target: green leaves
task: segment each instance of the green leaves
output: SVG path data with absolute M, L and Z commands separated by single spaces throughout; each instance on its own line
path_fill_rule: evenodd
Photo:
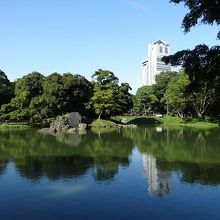
M 9 103 L 11 98 L 13 97 L 14 90 L 14 86 L 13 85 L 8 79 L 6 75 L 3 71 L 0 70 L 0 107 L 3 104 Z
M 83 115 L 96 114 L 108 116 L 116 114 L 120 114 L 128 111 L 132 106 L 132 97 L 129 91 L 131 89 L 128 83 L 122 83 L 120 87 L 118 84 L 118 78 L 111 71 L 105 70 L 97 70 L 93 76 L 96 82 L 90 82 L 84 77 L 80 75 L 68 73 L 60 74 L 55 72 L 46 77 L 37 72 L 33 72 L 17 80 L 15 84 L 15 97 L 11 99 L 11 102 L 2 106 L 1 109 L 0 116 L 2 119 L 29 120 L 33 123 L 40 123 L 41 120 L 59 115 L 62 115 L 68 112 L 79 112 Z M 1 96 L 1 89 L 10 87 L 5 84 L 10 84 L 5 74 L 0 72 L 0 83 L 2 83 L 0 89 L 0 98 Z
M 69 73 L 62 74 L 63 76 L 57 73 L 53 73 L 47 77 L 45 77 L 41 74 L 37 72 L 32 72 L 16 81 L 15 90 L 16 97 L 12 99 L 10 103 L 1 107 L 2 118 L 14 119 L 18 120 L 23 119 L 35 121 L 39 122 L 41 120 L 45 118 L 52 117 L 56 116 L 60 114 L 65 114 L 66 112 L 77 111 L 84 112 L 87 101 L 88 103 L 92 94 L 92 84 L 82 76 L 78 75 L 73 75 Z
M 129 91 L 131 88 L 128 83 L 122 83 L 120 87 L 118 84 L 118 78 L 111 71 L 98 69 L 92 76 L 95 81 L 94 88 L 94 93 L 92 98 L 91 99 L 90 103 L 93 108 L 100 118 L 102 114 L 109 117 L 110 116 L 118 114 L 126 113 L 131 109 L 133 104 L 132 101 L 132 97 Z
M 177 113 L 182 116 L 183 114 L 183 112 L 186 108 L 189 101 L 189 99 L 186 94 L 186 89 L 190 82 L 189 81 L 188 76 L 183 72 L 181 72 L 176 75 L 176 76 L 168 85 L 168 87 L 165 94 L 165 101 L 169 108 L 169 112 L 170 110 L 173 114 L 176 113 Z
M 100 69 L 99 70 L 95 72 L 92 76 L 93 79 L 96 79 L 94 80 L 100 84 L 100 85 L 105 86 L 105 85 L 108 86 L 112 84 L 118 84 L 118 79 L 114 74 L 114 73 L 108 70 L 104 70 Z
M 181 2 L 183 2 L 185 6 L 189 8 L 189 11 L 185 16 L 183 20 L 182 25 L 184 32 L 189 32 L 191 28 L 192 27 L 198 24 L 199 22 L 205 24 L 211 24 L 211 25 L 215 23 L 218 25 L 220 24 L 220 0 L 206 1 L 208 0 L 198 0 L 194 1 L 190 0 L 171 0 L 169 1 L 178 4 Z
M 184 50 L 180 51 L 173 55 L 163 58 L 166 63 L 170 63 L 175 66 L 181 65 L 185 72 L 188 76 L 190 81 L 187 87 L 186 95 L 190 97 L 191 108 L 192 108 L 191 112 L 199 117 L 201 117 L 208 113 L 209 109 L 211 110 L 208 114 L 217 116 L 220 112 L 218 107 L 220 102 L 219 94 L 220 88 L 220 83 L 219 79 L 220 73 L 219 71 L 220 67 L 220 46 L 215 46 L 210 48 L 205 45 L 198 45 L 192 50 Z M 211 97 L 207 100 L 207 96 L 211 91 Z
M 141 86 L 143 87 L 139 88 L 134 99 L 134 108 L 135 112 L 140 114 L 144 113 L 145 115 L 148 113 L 150 113 L 155 110 L 155 105 L 158 100 L 155 94 L 154 95 L 154 90 L 152 86 Z

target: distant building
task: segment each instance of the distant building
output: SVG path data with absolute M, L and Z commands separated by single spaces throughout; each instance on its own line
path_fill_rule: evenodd
M 144 154 L 143 157 L 143 161 L 144 173 L 145 175 L 148 179 L 148 191 L 152 194 L 159 197 L 163 197 L 168 194 L 171 190 L 172 187 L 171 174 L 170 172 L 160 170 L 157 166 L 156 159 L 152 155 Z
M 154 43 L 148 44 L 148 60 L 146 60 L 142 63 L 143 67 L 143 85 L 150 85 L 155 84 L 155 76 L 161 72 L 166 71 L 170 71 L 171 69 L 171 65 L 166 65 L 163 61 L 162 63 L 161 59 L 163 56 L 167 56 L 171 54 L 170 47 L 165 41 L 159 40 Z

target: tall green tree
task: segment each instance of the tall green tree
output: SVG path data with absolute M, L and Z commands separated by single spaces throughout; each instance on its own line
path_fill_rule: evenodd
M 167 108 L 166 103 L 164 97 L 165 94 L 168 86 L 169 82 L 171 82 L 174 77 L 176 76 L 176 72 L 168 71 L 166 72 L 162 72 L 157 75 L 156 74 L 155 80 L 156 84 L 153 85 L 154 94 L 155 94 L 158 100 L 157 104 L 158 104 L 156 108 L 157 108 L 157 112 L 164 114 L 167 112 Z
M 173 66 L 181 66 L 188 75 L 193 87 L 199 85 L 200 88 L 200 83 L 203 82 L 209 82 L 211 86 L 215 86 L 213 85 L 219 80 L 220 76 L 220 71 L 219 73 L 220 65 L 220 46 L 214 46 L 210 48 L 207 46 L 203 44 L 204 45 L 200 45 L 196 46 L 193 50 L 185 50 L 179 51 L 176 53 L 172 55 L 165 57 L 162 58 L 163 61 L 168 64 L 169 63 Z
M 115 111 L 115 105 L 113 95 L 113 90 L 110 89 L 100 90 L 100 88 L 95 85 L 94 92 L 94 94 L 92 98 L 91 99 L 92 104 L 93 102 L 93 106 L 95 110 L 95 113 L 98 114 L 98 118 L 101 119 L 101 117 L 104 113 L 105 116 L 110 116 L 113 111 Z
M 119 85 L 118 87 L 116 91 L 115 90 L 115 95 L 114 100 L 115 98 L 115 103 L 118 105 L 117 110 L 115 113 L 119 115 L 122 114 L 127 113 L 132 109 L 133 105 L 133 97 L 130 93 L 129 91 L 132 90 L 132 89 L 128 83 L 121 83 L 120 87 Z
M 85 77 L 78 75 L 74 75 L 70 73 L 65 73 L 62 75 L 57 73 L 53 73 L 45 78 L 42 83 L 43 89 L 42 95 L 37 97 L 32 100 L 30 107 L 31 108 L 33 117 L 40 118 L 40 114 L 44 118 L 52 117 L 70 112 L 76 111 L 84 114 L 86 110 L 86 106 L 90 99 L 93 93 L 92 89 L 92 85 Z
M 93 87 L 92 83 L 88 81 L 84 76 L 78 75 L 77 74 L 73 75 L 70 73 L 64 73 L 62 79 L 63 84 L 65 92 L 65 102 L 66 104 L 64 110 L 66 112 L 76 111 L 81 113 L 85 113 L 85 110 L 88 103 L 93 94 Z
M 9 81 L 5 73 L 1 70 L 0 71 L 0 107 L 3 104 L 9 103 L 14 94 L 14 88 L 13 84 Z
M 99 70 L 95 72 L 92 76 L 93 80 L 94 78 L 96 82 L 103 87 L 106 86 L 108 87 L 112 85 L 118 84 L 119 80 L 114 74 L 114 73 L 108 70 L 104 70 L 100 69 Z
M 211 88 L 210 89 L 206 83 L 203 83 L 199 91 L 192 91 L 190 95 L 190 100 L 189 98 L 192 107 L 196 114 L 198 118 L 201 118 L 205 116 L 209 107 L 215 102 L 215 90 Z
M 42 89 L 42 81 L 45 77 L 43 75 L 37 72 L 33 72 L 19 79 L 15 82 L 15 97 L 11 99 L 11 102 L 2 106 L 1 109 L 1 113 L 3 116 L 3 118 L 10 119 L 21 120 L 23 119 L 28 120 L 30 117 L 30 111 L 29 107 L 32 99 L 42 94 L 43 87 Z
M 210 48 L 205 45 L 198 45 L 192 50 L 182 50 L 171 56 L 162 58 L 166 63 L 170 63 L 175 66 L 181 65 L 185 71 L 189 76 L 190 83 L 188 87 L 188 93 L 191 98 L 192 105 L 198 117 L 201 117 L 207 113 L 215 116 L 220 115 L 219 107 L 220 103 L 220 75 L 219 71 L 220 67 L 220 46 L 214 46 Z M 199 23 L 206 24 L 220 24 L 220 0 L 207 1 L 207 0 L 171 0 L 169 1 L 176 4 L 183 3 L 190 10 L 185 16 L 183 20 L 182 25 L 185 33 L 190 31 L 191 28 L 195 26 Z M 220 40 L 220 31 L 217 36 Z
M 134 98 L 134 108 L 135 112 L 140 114 L 144 113 L 146 116 L 146 114 L 151 112 L 155 112 L 155 106 L 158 100 L 154 93 L 154 90 L 152 86 L 142 86 L 142 87 L 138 89 L 136 94 Z
M 189 85 L 189 81 L 188 77 L 189 76 L 182 72 L 176 75 L 168 85 L 165 95 L 165 101 L 168 107 L 168 114 L 169 112 L 173 114 L 176 113 L 181 117 L 183 117 L 184 113 L 184 111 L 188 105 L 189 99 L 186 93 L 187 86 Z
M 25 92 L 27 93 L 28 102 L 30 102 L 31 98 L 35 97 L 41 94 L 42 94 L 43 89 L 42 84 L 42 80 L 43 82 L 44 77 L 41 73 L 37 72 L 33 72 L 29 74 L 28 74 L 21 78 L 16 81 L 15 90 L 15 95 L 18 96 L 22 93 Z
M 108 70 L 104 70 L 100 69 L 99 70 L 95 72 L 92 76 L 95 81 L 94 90 L 94 94 L 90 102 L 99 118 L 100 119 L 102 115 L 109 116 L 113 114 L 115 112 L 117 112 L 118 105 L 115 101 L 115 92 L 118 88 L 118 79 L 114 74 L 114 73 Z
M 220 105 L 220 71 L 219 73 L 220 65 L 220 47 L 216 46 L 209 48 L 205 45 L 198 45 L 192 50 L 184 50 L 180 51 L 173 55 L 161 59 L 167 63 L 170 63 L 174 66 L 181 66 L 189 77 L 190 82 L 187 91 L 188 95 L 191 99 L 192 107 L 197 116 L 200 117 L 205 116 L 209 112 L 210 116 L 214 114 L 207 110 L 211 109 L 214 110 L 215 115 L 219 115 L 220 111 L 218 107 L 216 107 Z
M 199 23 L 207 24 L 211 24 L 211 25 L 215 24 L 220 25 L 220 0 L 170 0 L 170 2 L 177 4 L 178 4 L 182 2 L 189 10 L 189 11 L 185 16 L 182 23 L 182 26 L 185 32 L 189 32 L 191 28 Z M 220 39 L 220 31 L 218 34 L 218 38 Z

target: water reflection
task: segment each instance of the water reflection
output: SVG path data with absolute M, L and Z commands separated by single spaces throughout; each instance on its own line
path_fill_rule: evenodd
M 203 130 L 183 129 L 171 129 L 163 128 L 163 132 L 159 132 L 155 129 L 144 129 L 137 131 L 133 132 L 132 136 L 135 137 L 135 142 L 137 145 L 139 150 L 144 154 L 152 155 L 156 160 L 156 165 L 158 170 L 170 172 L 177 171 L 181 174 L 179 179 L 184 182 L 191 183 L 196 183 L 213 185 L 220 184 L 220 177 L 218 174 L 220 171 L 220 142 L 219 129 Z
M 159 197 L 163 197 L 168 194 L 171 191 L 172 187 L 171 172 L 167 171 L 160 170 L 157 165 L 157 163 L 156 158 L 151 155 L 145 154 L 143 156 L 143 161 L 144 173 L 148 180 L 148 192 L 152 194 Z
M 171 190 L 172 185 L 171 176 L 172 172 L 177 171 L 180 173 L 180 181 L 191 183 L 195 183 L 215 185 L 220 185 L 220 177 L 218 174 L 220 171 L 220 142 L 219 129 L 206 130 L 155 128 L 139 128 L 135 129 L 107 130 L 92 130 L 83 135 L 78 133 L 71 135 L 62 134 L 52 135 L 44 135 L 39 133 L 34 130 L 25 131 L 0 131 L 1 142 L 0 143 L 0 175 L 3 175 L 9 161 L 13 161 L 17 170 L 21 176 L 34 181 L 38 180 L 45 176 L 53 180 L 78 178 L 90 173 L 94 180 L 98 182 L 109 181 L 113 181 L 121 166 L 127 168 L 131 165 L 133 148 L 137 148 L 143 156 L 144 171 L 149 183 L 149 192 L 160 197 L 167 195 Z
M 120 166 L 124 167 L 128 167 L 130 162 L 130 157 L 132 153 L 133 141 L 126 137 L 122 137 L 120 133 L 113 131 L 109 133 L 99 133 L 91 132 L 87 135 L 79 133 L 73 134 L 64 134 L 60 133 L 55 135 L 45 135 L 38 133 L 35 131 L 28 131 L 22 136 L 20 131 L 0 132 L 1 139 L 0 150 L 0 157 L 5 159 L 7 165 L 7 159 L 13 161 L 18 172 L 24 177 L 35 181 L 45 176 L 53 180 L 77 178 L 84 175 L 89 171 L 92 170 L 92 175 L 96 181 L 106 181 L 113 180 Z M 0 170 L 4 168 L 5 164 L 1 162 Z
M 0 175 L 4 174 L 4 173 L 6 169 L 8 164 L 8 160 L 6 159 L 0 159 Z

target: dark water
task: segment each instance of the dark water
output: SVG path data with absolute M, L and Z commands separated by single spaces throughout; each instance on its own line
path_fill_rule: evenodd
M 35 130 L 19 131 L 0 131 L 0 219 L 7 219 L 145 219 L 220 219 L 220 137 L 218 129 L 208 130 L 194 130 L 151 128 L 139 128 L 137 129 L 126 129 L 118 131 L 106 130 L 96 130 L 90 131 L 85 134 L 63 135 L 42 135 Z

